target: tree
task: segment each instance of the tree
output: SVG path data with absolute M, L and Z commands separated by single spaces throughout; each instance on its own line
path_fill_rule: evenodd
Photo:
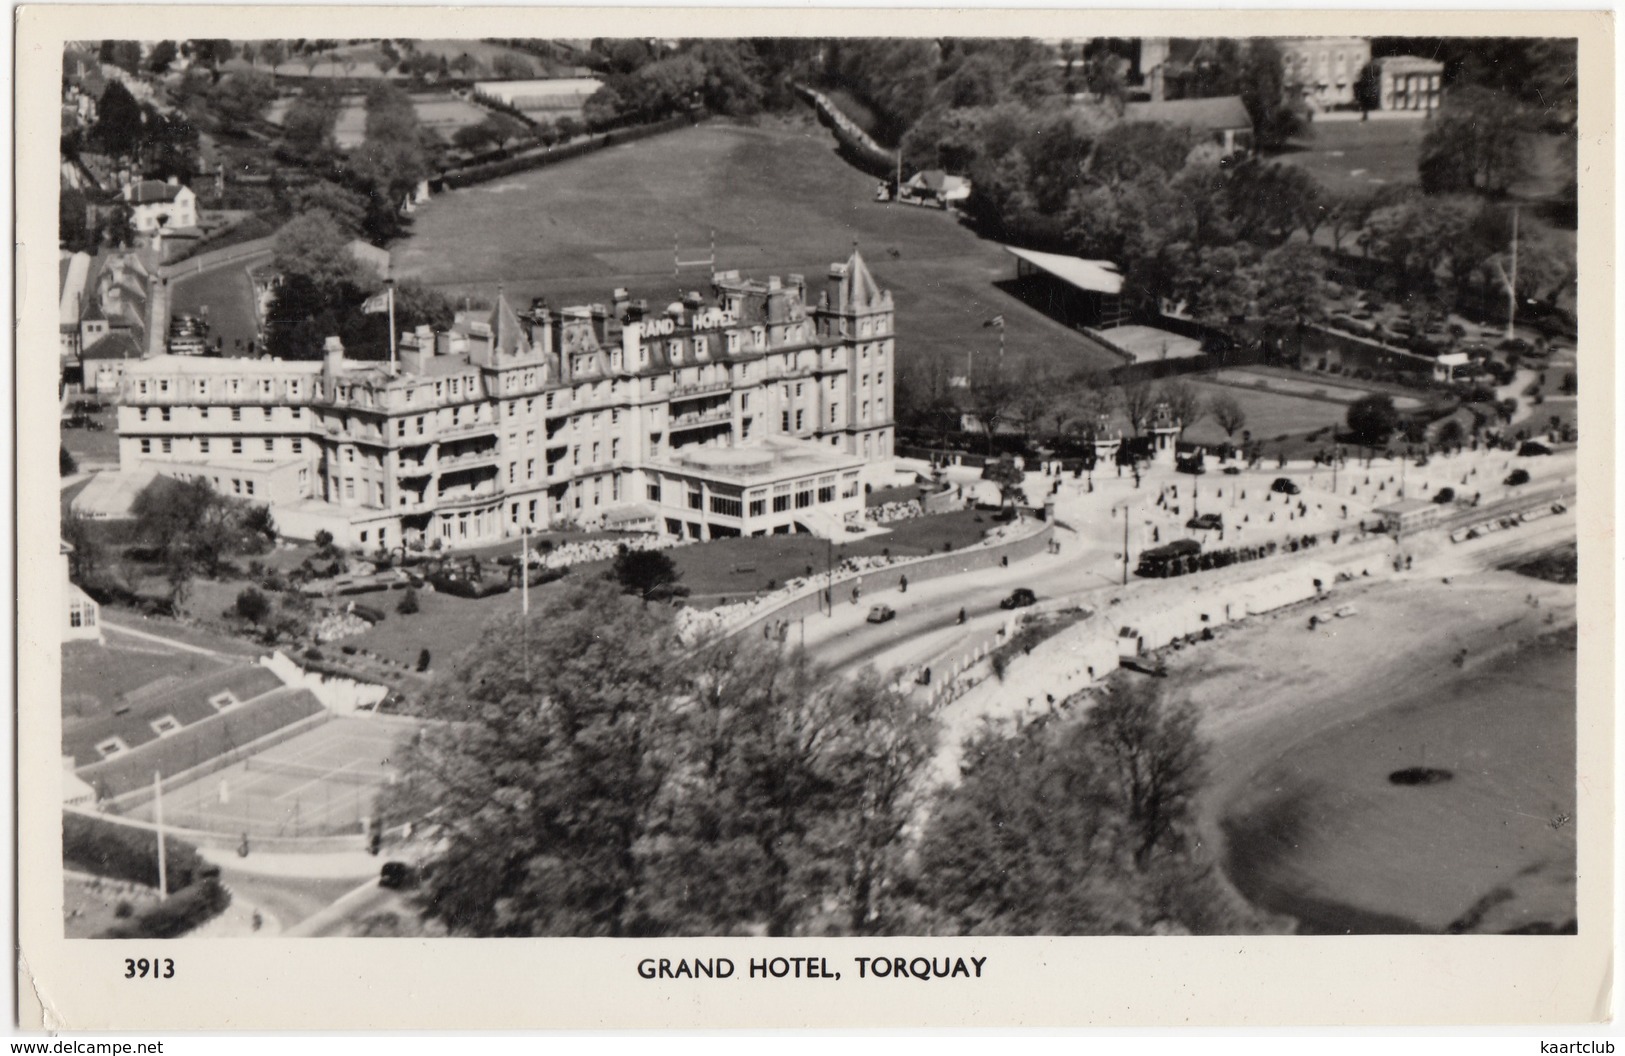
M 70 509 L 62 514 L 61 539 L 71 547 L 69 558 L 70 577 L 72 581 L 83 586 L 93 582 L 99 569 L 106 557 L 106 551 L 92 521 L 84 515 Z
M 495 58 L 492 65 L 493 72 L 499 79 L 520 80 L 529 79 L 535 77 L 535 70 L 528 61 L 518 56 L 507 53 L 501 53 Z
M 127 247 L 134 243 L 136 236 L 133 211 L 128 203 L 120 201 L 113 207 L 106 228 L 107 239 L 112 246 Z
M 641 902 L 640 852 L 651 829 L 667 772 L 675 763 L 671 734 L 677 718 L 673 688 L 674 631 L 669 610 L 649 607 L 589 583 L 560 596 L 546 623 L 511 617 L 462 657 L 453 678 L 438 683 L 428 706 L 431 713 L 456 723 L 429 731 L 408 758 L 400 810 L 414 811 L 432 800 L 446 829 L 445 846 L 429 874 L 424 910 L 455 934 L 490 936 L 644 934 L 654 931 Z
M 1195 388 L 1185 381 L 1176 379 L 1163 384 L 1160 391 L 1160 401 L 1166 404 L 1180 426 L 1180 434 L 1207 413 L 1207 406 Z
M 253 68 L 245 70 L 238 70 L 224 77 L 210 94 L 210 102 L 221 121 L 223 131 L 240 136 L 244 127 L 255 123 L 277 95 L 274 78 L 268 73 Z
M 273 72 L 287 60 L 288 56 L 287 48 L 282 40 L 268 40 L 261 43 L 258 50 L 258 58 L 266 64 Z
M 1269 38 L 1255 38 L 1248 42 L 1242 66 L 1240 94 L 1254 125 L 1254 141 L 1260 148 L 1273 149 L 1285 146 L 1288 141 L 1303 133 L 1308 127 L 1305 113 L 1294 86 L 1287 84 L 1284 66 L 1284 57 L 1279 45 Z
M 1379 447 L 1386 443 L 1399 424 L 1399 415 L 1391 397 L 1384 394 L 1370 394 L 1351 404 L 1347 413 L 1347 425 L 1356 442 L 1370 449 Z
M 1118 681 L 1089 711 L 1085 727 L 1108 765 L 1107 774 L 1116 787 L 1117 799 L 1125 809 L 1135 865 L 1144 872 L 1158 852 L 1181 852 L 1203 772 L 1203 747 L 1197 736 L 1197 714 L 1188 702 L 1171 706 L 1160 699 L 1152 683 Z
M 318 212 L 331 219 L 342 233 L 353 238 L 362 232 L 368 211 L 368 203 L 365 197 L 331 182 L 319 180 L 294 190 L 289 197 L 292 216 L 297 219 Z M 316 235 L 314 226 L 299 237 L 326 241 L 327 225 L 320 225 L 324 234 Z M 290 239 L 287 251 L 290 255 L 304 254 L 307 250 L 298 246 L 297 239 Z
M 163 40 L 154 45 L 148 59 L 148 67 L 154 74 L 162 74 L 168 72 L 170 66 L 179 54 L 176 44 L 169 40 Z
M 237 615 L 257 625 L 271 613 L 271 606 L 266 596 L 251 586 L 243 589 L 236 597 L 235 608 Z
M 612 564 L 611 575 L 624 593 L 639 596 L 646 605 L 651 599 L 662 600 L 687 593 L 686 589 L 679 586 L 681 574 L 669 555 L 660 550 L 638 549 L 622 546 L 618 550 Z
M 333 133 L 342 103 L 338 96 L 324 90 L 308 89 L 292 101 L 283 119 L 282 128 L 283 143 L 290 152 L 302 158 L 311 159 L 322 157 L 333 149 Z
M 1142 428 L 1161 399 L 1160 391 L 1149 382 L 1137 381 L 1119 386 L 1117 403 L 1122 407 L 1130 423 L 1135 436 L 1139 436 Z
M 1381 108 L 1381 80 L 1380 69 L 1375 62 L 1368 62 L 1361 70 L 1354 87 L 1355 100 L 1361 111 L 1362 120 L 1367 120 L 1368 112 Z
M 986 435 L 988 454 L 993 452 L 993 437 L 1003 411 L 1012 404 L 1018 387 L 1007 374 L 998 357 L 983 355 L 973 367 L 971 376 L 968 380 L 967 400 Z
M 993 482 L 999 488 L 1001 505 L 1013 506 L 1024 499 L 1024 486 L 1025 472 L 1017 466 L 1012 458 L 1007 457 L 986 462 L 983 467 L 982 478 Z
M 350 249 L 351 236 L 330 214 L 318 207 L 293 219 L 278 232 L 273 249 L 273 266 L 284 276 L 296 275 L 308 278 L 325 292 L 359 286 L 362 280 L 360 267 Z
M 1304 327 L 1323 318 L 1326 313 L 1326 292 L 1322 261 L 1318 250 L 1309 242 L 1290 242 L 1273 250 L 1260 261 L 1257 282 L 1257 309 L 1263 321 L 1276 330 L 1288 331 L 1299 337 L 1299 350 L 1301 354 L 1301 335 Z
M 59 239 L 65 248 L 71 251 L 94 249 L 94 245 L 88 217 L 88 203 L 81 191 L 70 187 L 61 187 L 58 212 L 59 226 Z
M 109 80 L 98 103 L 94 137 L 104 150 L 115 157 L 129 157 L 135 153 L 143 134 L 143 112 L 140 105 L 126 87 L 119 80 Z
M 1418 157 L 1418 171 L 1423 190 L 1430 194 L 1475 191 L 1498 195 L 1523 176 L 1528 169 L 1528 156 L 1523 137 L 1530 120 L 1516 101 L 1499 92 L 1472 86 L 1451 88 L 1422 142 Z
M 1219 394 L 1210 399 L 1208 403 L 1208 412 L 1226 433 L 1227 438 L 1233 439 L 1235 434 L 1245 428 L 1248 419 L 1244 409 L 1235 398 L 1227 394 Z
M 417 614 L 420 610 L 420 603 L 419 596 L 415 587 L 408 587 L 395 609 L 398 613 L 404 615 Z

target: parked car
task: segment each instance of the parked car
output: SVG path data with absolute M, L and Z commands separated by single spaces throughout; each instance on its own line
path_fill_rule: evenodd
M 1443 487 L 1436 492 L 1433 498 L 1434 502 L 1440 504 L 1446 504 L 1454 502 L 1455 498 L 1455 492 L 1453 488 L 1449 487 Z
M 1298 484 L 1287 478 L 1282 477 L 1274 480 L 1271 486 L 1272 492 L 1294 495 L 1301 493 L 1301 489 Z
M 1516 486 L 1528 483 L 1530 479 L 1530 475 L 1528 471 L 1520 468 L 1514 470 L 1504 479 L 1503 483 L 1508 486 Z
M 1536 441 L 1524 441 L 1520 446 L 1517 453 L 1520 456 L 1543 456 L 1552 454 L 1550 447 Z
M 1000 602 L 1000 607 L 1006 610 L 1029 606 L 1036 604 L 1036 594 L 1028 588 L 1018 588 Z
M 1223 524 L 1222 515 L 1210 513 L 1195 516 L 1188 521 L 1186 527 L 1201 530 L 1223 530 Z
M 883 604 L 878 604 L 871 607 L 867 617 L 867 623 L 882 623 L 887 622 L 895 618 L 896 613 L 890 606 Z
M 418 881 L 418 871 L 408 863 L 397 861 L 387 861 L 380 869 L 379 886 L 388 889 L 398 889 L 414 887 Z
M 1242 471 L 1239 466 L 1229 465 L 1222 470 L 1225 475 L 1239 475 Z

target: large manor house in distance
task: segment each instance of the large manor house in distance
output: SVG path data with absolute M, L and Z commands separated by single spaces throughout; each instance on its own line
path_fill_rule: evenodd
M 473 545 L 566 525 L 656 529 L 695 540 L 812 530 L 826 535 L 863 508 L 863 467 L 893 454 L 894 305 L 855 250 L 847 262 L 830 266 L 827 289 L 810 292 L 802 275 L 753 282 L 732 271 L 714 273 L 710 300 L 695 293 L 657 310 L 616 291 L 612 304 L 534 310 L 523 321 L 502 295 L 491 312 L 462 312 L 448 332 L 403 333 L 397 365 L 348 359 L 334 337 L 321 363 L 159 356 L 130 365 L 119 387 L 120 468 L 208 480 L 224 494 L 268 504 L 283 535 L 309 538 L 324 529 L 348 546 Z

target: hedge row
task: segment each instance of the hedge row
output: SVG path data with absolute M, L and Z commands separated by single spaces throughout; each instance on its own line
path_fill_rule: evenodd
M 216 877 L 210 876 L 186 888 L 126 921 L 114 925 L 100 934 L 99 938 L 127 939 L 148 938 L 174 938 L 187 934 L 223 911 L 230 904 L 231 896 Z
M 459 189 L 529 170 L 548 166 L 618 144 L 630 142 L 692 124 L 695 120 L 687 114 L 651 124 L 616 130 L 546 150 L 525 153 L 500 161 L 448 171 L 442 174 L 440 181 L 446 189 Z
M 75 813 L 65 813 L 63 824 L 63 856 L 65 865 L 100 876 L 139 883 L 156 889 L 158 885 L 156 832 Z M 173 893 L 190 886 L 212 868 L 198 854 L 195 846 L 173 837 L 166 837 L 165 844 L 168 892 Z

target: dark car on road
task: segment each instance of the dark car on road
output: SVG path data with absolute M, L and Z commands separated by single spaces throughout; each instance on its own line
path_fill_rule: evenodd
M 1530 479 L 1530 475 L 1528 471 L 1520 468 L 1514 470 L 1504 479 L 1503 483 L 1508 486 L 1516 486 L 1528 483 Z
M 388 861 L 381 867 L 379 882 L 379 886 L 388 889 L 401 889 L 416 886 L 419 878 L 417 870 L 410 864 L 398 861 Z
M 896 613 L 889 605 L 878 604 L 871 607 L 867 617 L 867 623 L 883 623 L 895 619 Z
M 1212 513 L 1198 515 L 1191 518 L 1187 523 L 1188 528 L 1200 530 L 1223 530 L 1223 521 L 1221 515 Z
M 1036 594 L 1028 588 L 1018 588 L 1000 602 L 1000 607 L 1007 610 L 1030 606 L 1036 603 Z
M 1300 486 L 1291 480 L 1283 477 L 1275 479 L 1271 486 L 1271 491 L 1290 495 L 1295 495 L 1301 492 Z

